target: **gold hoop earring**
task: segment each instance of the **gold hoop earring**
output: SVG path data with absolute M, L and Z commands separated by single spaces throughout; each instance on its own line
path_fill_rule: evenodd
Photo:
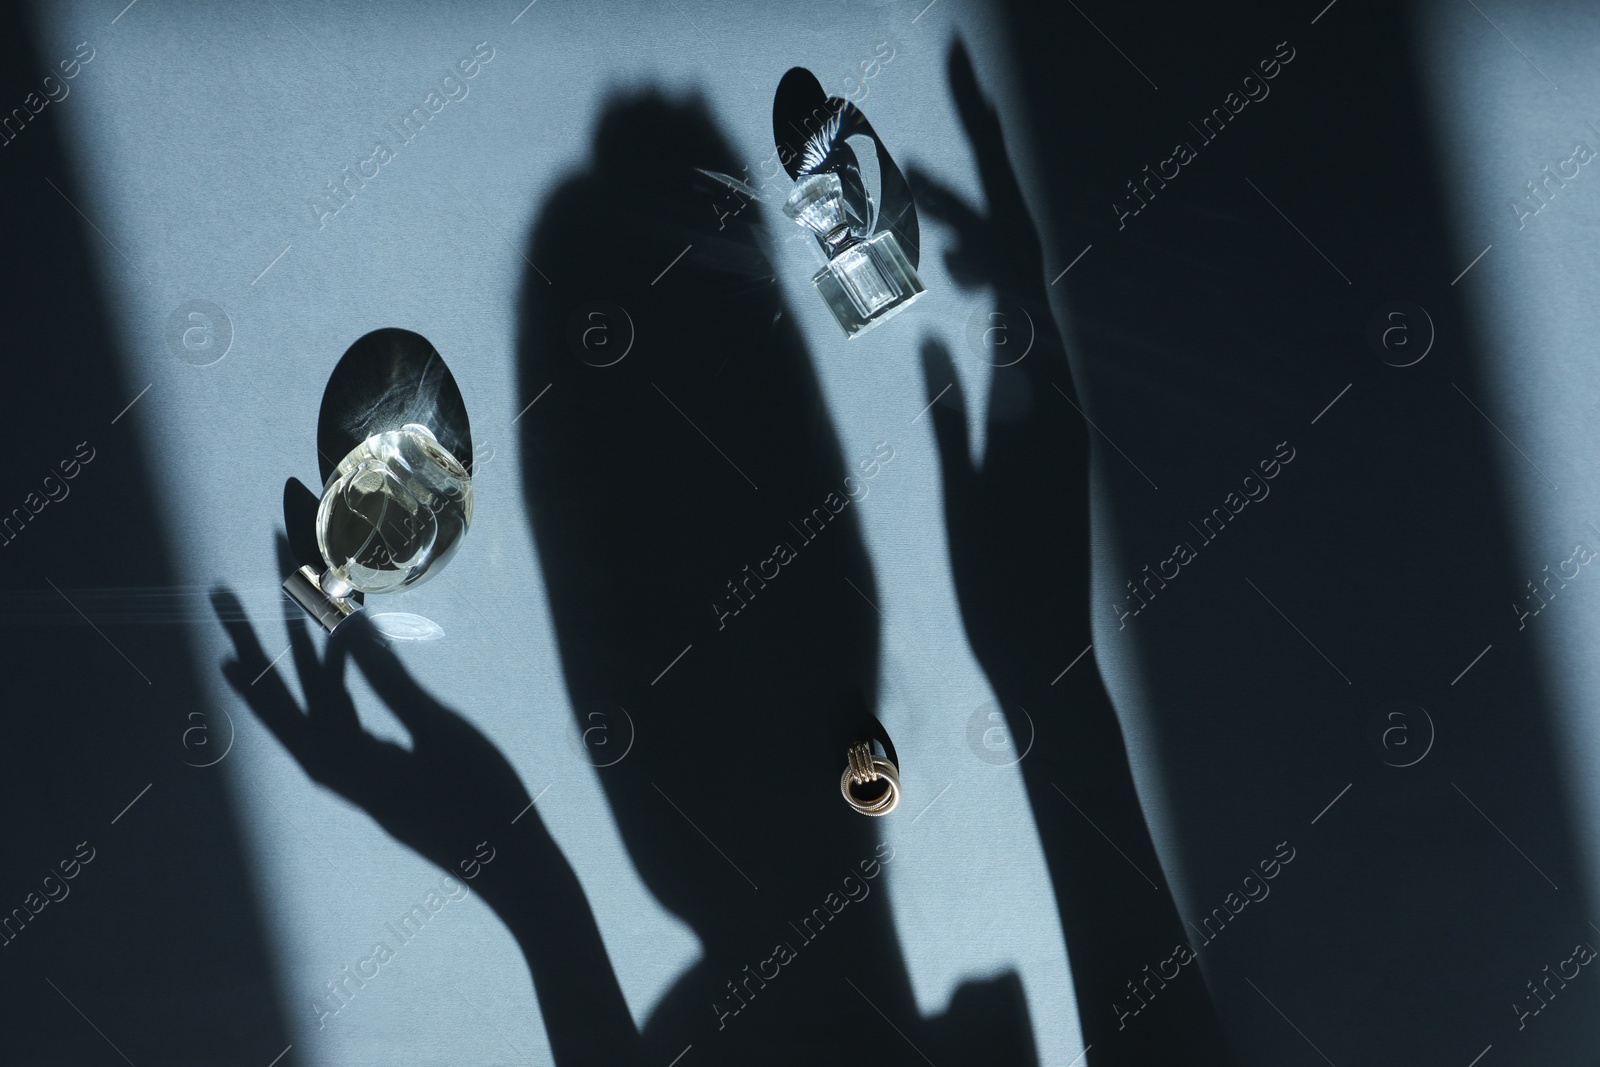
M 886 757 L 875 754 L 868 742 L 858 742 L 850 746 L 847 755 L 847 765 L 840 779 L 841 792 L 846 802 L 856 811 L 869 816 L 880 817 L 895 809 L 899 802 L 901 793 L 897 766 Z M 867 789 L 868 796 L 864 798 L 856 794 L 855 787 L 869 786 L 880 783 L 881 789 L 874 795 Z

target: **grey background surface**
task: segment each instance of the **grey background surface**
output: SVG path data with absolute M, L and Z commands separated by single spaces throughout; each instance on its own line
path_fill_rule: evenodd
M 85 39 L 96 51 L 59 107 L 85 198 L 77 204 L 114 245 L 99 262 L 122 335 L 127 381 L 150 387 L 127 416 L 154 458 L 182 585 L 237 589 L 273 654 L 283 648 L 273 544 L 285 476 L 317 485 L 314 422 L 327 374 L 347 346 L 370 329 L 399 325 L 434 342 L 462 386 L 479 450 L 475 521 L 463 551 L 443 575 L 392 605 L 435 621 L 447 636 L 403 649 L 418 680 L 481 727 L 513 760 L 587 891 L 636 1020 L 697 955 L 696 940 L 645 893 L 620 843 L 591 768 L 571 749 L 571 723 L 523 506 L 512 430 L 514 305 L 528 229 L 545 192 L 586 158 L 599 110 L 609 95 L 649 87 L 702 98 L 752 169 L 771 153 L 770 89 L 789 66 L 808 65 L 837 93 L 884 41 L 895 54 L 861 100 L 902 158 L 919 160 L 959 188 L 976 188 L 944 80 L 943 51 L 959 17 L 975 49 L 993 37 L 984 12 L 890 4 L 789 10 L 708 5 L 559 5 L 546 0 L 524 11 L 485 4 L 423 9 L 138 4 L 116 20 L 92 4 L 42 7 L 40 54 L 66 57 Z M 852 463 L 886 440 L 897 453 L 860 509 L 883 590 L 886 662 L 880 713 L 906 766 L 907 816 L 883 826 L 899 855 L 888 889 L 920 1003 L 934 1014 L 960 979 L 1018 968 L 1027 984 L 1044 1062 L 1068 1062 L 1081 1051 L 1059 927 L 1016 771 L 978 761 L 965 743 L 968 714 L 992 698 L 971 659 L 941 562 L 940 501 L 914 339 L 940 329 L 956 344 L 982 296 L 959 296 L 931 253 L 922 274 L 936 296 L 870 337 L 847 344 L 806 282 L 815 263 L 770 206 L 764 221 Z M 210 702 L 226 710 L 239 738 L 220 771 L 237 806 L 300 1062 L 513 1062 L 507 1042 L 540 1061 L 543 1036 L 524 962 L 492 916 L 477 902 L 450 904 L 429 942 L 408 945 L 349 1009 L 320 1029 L 310 999 L 440 879 L 438 873 L 345 802 L 312 784 L 214 673 L 202 672 Z M 372 150 L 373 137 L 436 87 L 443 73 L 486 40 L 495 57 L 350 204 L 321 224 L 307 203 Z M 216 302 L 233 322 L 233 346 L 219 363 L 198 369 L 173 357 L 167 319 L 191 298 Z M 200 663 L 221 662 L 231 647 L 197 596 L 193 632 Z M 405 736 L 353 671 L 362 720 L 380 736 Z M 618 665 L 648 681 L 678 653 L 669 648 L 658 662 Z M 968 391 L 982 394 L 985 366 L 971 358 Z
M 35 50 L 44 63 L 95 50 L 52 113 L 63 139 L 97 279 L 111 309 L 126 412 L 107 441 L 147 455 L 203 704 L 225 712 L 234 747 L 212 768 L 233 807 L 293 1057 L 304 1064 L 549 1062 L 526 965 L 479 902 L 452 903 L 347 1010 L 320 1029 L 309 999 L 439 881 L 438 872 L 303 774 L 211 668 L 230 653 L 203 594 L 217 583 L 236 589 L 272 653 L 283 647 L 273 546 L 285 476 L 316 483 L 315 418 L 327 372 L 367 330 L 399 325 L 433 340 L 461 384 L 481 452 L 474 528 L 450 570 L 392 605 L 435 622 L 445 638 L 400 647 L 414 674 L 508 753 L 584 886 L 636 1021 L 698 955 L 696 939 L 649 896 L 624 850 L 593 770 L 577 751 L 520 486 L 513 337 L 527 232 L 549 190 L 586 161 L 595 120 L 608 96 L 647 86 L 702 99 L 752 168 L 770 152 L 770 89 L 789 66 L 807 65 L 836 93 L 883 41 L 895 51 L 862 102 L 898 155 L 977 200 L 977 175 L 950 98 L 943 61 L 958 33 L 1001 112 L 1043 238 L 1052 290 L 1096 436 L 1095 653 L 1119 712 L 1168 887 L 1184 916 L 1202 917 L 1284 839 L 1304 857 L 1202 965 L 1244 1062 L 1570 1062 L 1592 1037 L 1593 997 L 1582 989 L 1521 1029 L 1504 1004 L 1593 930 L 1583 887 L 1600 875 L 1595 666 L 1600 605 L 1580 578 L 1522 626 L 1512 605 L 1581 541 L 1600 550 L 1590 437 L 1596 200 L 1587 166 L 1522 226 L 1511 203 L 1579 141 L 1600 149 L 1600 93 L 1591 65 L 1600 16 L 1581 5 L 1420 4 L 1401 21 L 1353 0 L 1237 19 L 1236 51 L 1252 58 L 1288 37 L 1300 53 L 1238 138 L 1205 149 L 1192 176 L 1121 231 L 1105 203 L 1124 192 L 1111 180 L 1082 195 L 1044 162 L 1072 152 L 1129 178 L 1238 79 L 1233 64 L 1190 55 L 1183 84 L 1168 83 L 1185 41 L 1158 15 L 1090 10 L 1059 20 L 1064 111 L 1109 115 L 1130 132 L 1120 147 L 1043 129 L 996 9 L 980 4 L 498 4 L 333 10 L 280 0 L 234 7 L 141 0 L 136 5 L 38 4 Z M 924 301 L 885 328 L 847 345 L 806 283 L 814 260 L 774 209 L 761 210 L 779 280 L 809 346 L 848 463 L 889 441 L 896 454 L 858 510 L 878 578 L 884 662 L 878 708 L 905 765 L 906 808 L 881 828 L 898 855 L 885 885 L 920 1010 L 936 1015 L 961 980 L 1015 969 L 1025 986 L 1041 1064 L 1066 1067 L 1084 1052 L 1065 950 L 1035 825 L 1016 769 L 984 763 L 967 744 L 968 718 L 993 697 L 968 647 L 949 576 L 937 461 L 917 352 L 923 336 L 942 336 L 954 352 L 979 455 L 988 369 L 965 339 L 986 298 L 960 292 L 943 267 L 944 230 L 924 221 Z M 1371 102 L 1328 99 L 1327 84 L 1382 59 L 1406 35 L 1429 136 L 1344 185 L 1327 174 L 1365 141 Z M 1125 586 L 1285 439 L 1299 450 L 1273 494 L 1125 628 Z M 322 225 L 309 203 L 480 41 L 495 57 L 354 200 Z M 227 356 L 202 368 L 174 356 L 169 317 L 192 299 L 220 305 L 233 327 Z M 1408 278 L 1385 264 L 1386 224 L 1441 218 L 1453 255 Z M 1369 329 L 1404 299 L 1408 343 L 1422 343 L 1421 305 L 1435 346 L 1412 368 Z M 1174 225 L 1215 226 L 1222 252 L 1173 268 Z M 1103 305 L 1068 301 L 1114 290 L 1138 294 L 1149 319 L 1108 321 Z M 1165 320 L 1170 284 L 1206 293 L 1214 319 Z M 364 724 L 387 737 L 405 734 L 355 673 L 350 678 Z M 1546 732 L 1555 760 L 1537 783 L 1506 767 L 1525 744 L 1541 751 Z M 181 835 L 188 822 L 153 786 L 142 814 Z M 93 616 L 101 575 L 56 577 Z M 1468 555 L 1464 530 L 1504 533 L 1492 558 Z M 122 663 L 88 634 L 84 670 L 119 671 Z M 665 647 L 659 661 L 616 666 L 648 682 L 680 651 Z M 60 964 L 63 990 L 91 960 Z M 706 877 L 733 876 L 706 850 Z M 1418 597 L 1444 582 L 1460 600 Z M 129 771 L 128 799 L 154 778 Z

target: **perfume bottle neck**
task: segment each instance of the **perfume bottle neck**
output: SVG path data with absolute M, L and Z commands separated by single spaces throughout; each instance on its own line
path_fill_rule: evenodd
M 341 599 L 348 598 L 355 590 L 353 583 L 349 580 L 348 573 L 342 573 L 342 569 L 330 567 L 324 571 L 319 580 L 319 585 L 328 596 Z
M 827 256 L 830 260 L 854 245 L 860 243 L 861 239 L 852 232 L 848 223 L 842 223 L 825 234 L 818 235 Z

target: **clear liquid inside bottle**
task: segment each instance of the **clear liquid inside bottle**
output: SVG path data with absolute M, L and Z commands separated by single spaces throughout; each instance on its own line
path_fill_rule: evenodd
M 332 597 L 345 595 L 352 589 L 371 594 L 392 592 L 421 583 L 443 566 L 456 551 L 472 517 L 472 493 L 469 473 L 426 427 L 414 423 L 370 437 L 341 460 L 325 486 L 317 516 L 316 536 L 328 567 L 319 584 Z

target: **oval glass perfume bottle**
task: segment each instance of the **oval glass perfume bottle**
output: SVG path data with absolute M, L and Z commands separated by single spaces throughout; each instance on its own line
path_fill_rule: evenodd
M 455 554 L 471 522 L 473 503 L 470 476 L 459 460 L 440 444 L 431 430 L 416 422 L 368 437 L 342 459 L 327 480 L 316 517 L 316 540 L 327 567 L 319 576 L 311 567 L 302 567 L 283 584 L 286 592 L 330 632 L 357 609 L 352 593 L 384 594 L 415 586 L 431 577 Z

